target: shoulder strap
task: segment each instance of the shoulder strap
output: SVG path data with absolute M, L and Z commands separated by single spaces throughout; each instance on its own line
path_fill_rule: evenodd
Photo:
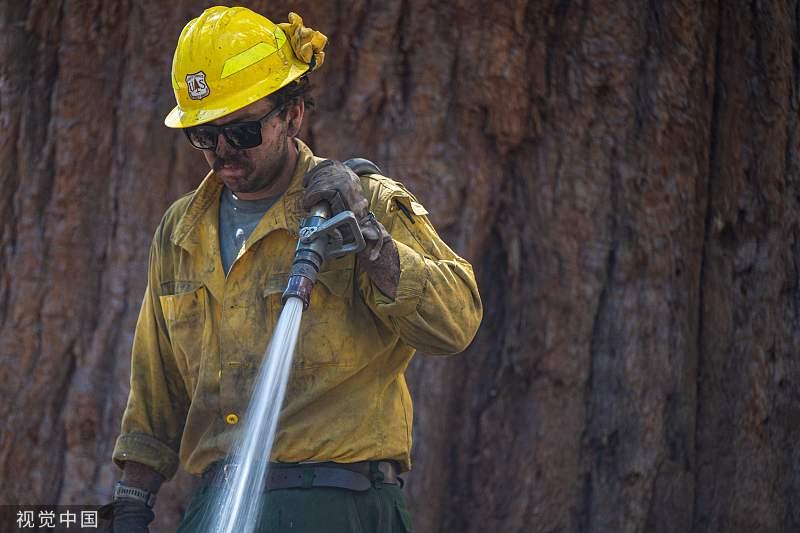
M 383 174 L 377 165 L 369 160 L 362 158 L 352 158 L 345 161 L 344 162 L 350 169 L 359 176 L 362 176 L 366 174 Z

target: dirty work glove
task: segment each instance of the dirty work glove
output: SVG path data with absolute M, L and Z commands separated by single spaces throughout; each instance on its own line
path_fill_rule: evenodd
M 363 193 L 360 180 L 356 174 L 341 162 L 330 160 L 325 160 L 310 170 L 303 178 L 305 193 L 303 200 L 303 206 L 306 210 L 310 209 L 321 201 L 327 201 L 331 207 L 333 216 L 345 210 L 351 210 L 359 222 L 360 228 L 366 242 L 366 249 L 363 255 L 370 261 L 374 261 L 379 257 L 384 244 L 392 239 L 381 223 L 368 210 L 368 202 Z
M 392 241 L 391 237 L 384 227 L 374 216 L 370 211 L 359 223 L 366 245 L 365 250 L 361 253 L 371 262 L 376 261 L 380 256 L 386 244 Z
M 154 518 L 154 514 L 150 508 L 140 501 L 129 499 L 120 499 L 103 506 L 98 511 L 98 516 L 103 519 L 111 521 L 111 527 L 109 531 L 112 533 L 149 533 L 148 525 Z
M 359 177 L 345 165 L 341 162 L 330 160 L 325 160 L 308 171 L 303 178 L 305 193 L 303 200 L 303 208 L 309 210 L 321 201 L 328 201 L 334 216 L 340 212 L 350 210 L 359 221 L 367 216 L 368 202 L 363 193 Z

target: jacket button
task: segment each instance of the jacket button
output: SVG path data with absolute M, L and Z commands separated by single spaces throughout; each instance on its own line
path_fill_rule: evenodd
M 226 422 L 230 425 L 234 425 L 238 423 L 239 417 L 234 413 L 229 413 L 226 417 Z

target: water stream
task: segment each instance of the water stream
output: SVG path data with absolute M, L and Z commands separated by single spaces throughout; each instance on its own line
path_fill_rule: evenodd
M 223 489 L 206 510 L 203 531 L 211 533 L 252 533 L 257 525 L 263 500 L 265 481 L 279 417 L 287 386 L 303 310 L 303 301 L 293 296 L 287 300 L 279 318 L 258 375 L 249 407 L 242 421 L 241 434 L 234 446 L 227 462 L 238 465 L 229 471 Z

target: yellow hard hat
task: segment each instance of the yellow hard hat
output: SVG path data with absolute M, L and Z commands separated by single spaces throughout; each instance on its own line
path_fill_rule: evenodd
M 185 128 L 205 123 L 227 115 L 276 91 L 302 76 L 308 71 L 321 65 L 324 58 L 323 49 L 328 39 L 322 34 L 303 26 L 301 18 L 294 13 L 289 13 L 289 22 L 276 25 L 268 19 L 246 8 L 240 7 L 230 8 L 218 6 L 208 9 L 185 26 L 179 38 L 172 65 L 172 83 L 177 105 L 166 117 L 164 123 L 170 128 Z

